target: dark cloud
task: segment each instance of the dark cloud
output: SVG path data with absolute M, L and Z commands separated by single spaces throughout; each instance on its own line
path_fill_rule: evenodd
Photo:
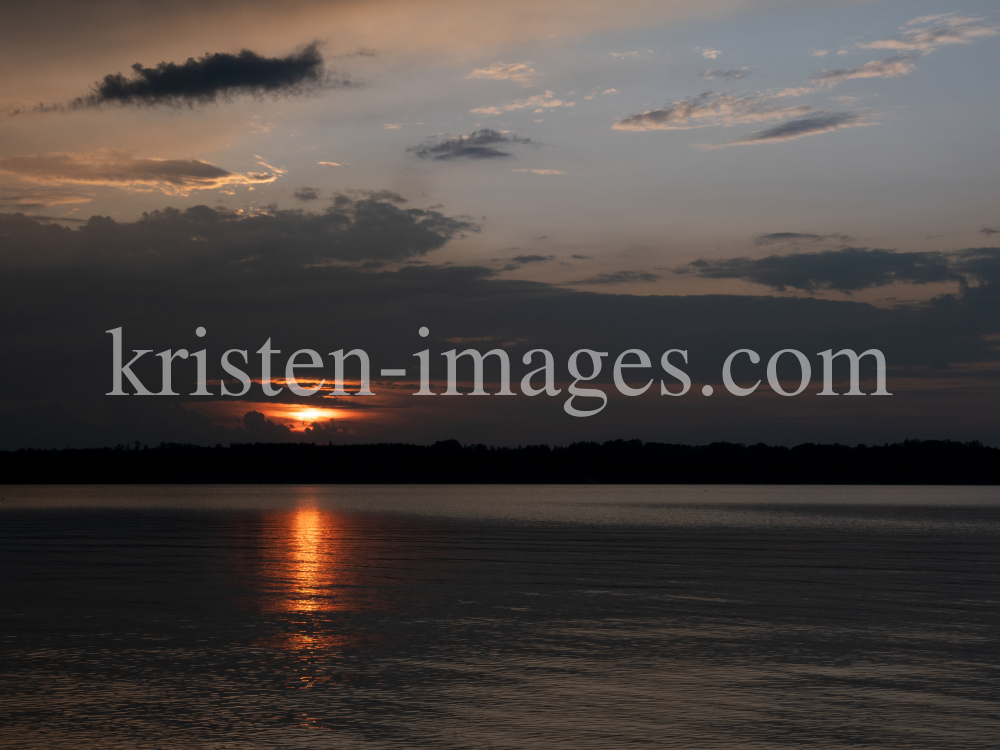
M 34 214 L 17 214 L 18 216 L 22 216 L 27 219 L 42 222 L 58 222 L 76 224 L 83 224 L 87 223 L 88 219 L 69 217 L 56 217 Z
M 579 260 L 590 260 L 594 258 L 591 256 L 587 256 L 579 254 L 572 254 L 571 258 Z
M 322 197 L 321 191 L 319 189 L 310 187 L 303 187 L 293 192 L 293 197 L 300 201 L 307 202 L 318 200 Z
M 807 233 L 781 232 L 770 233 L 758 235 L 753 238 L 755 244 L 760 246 L 785 243 L 808 242 L 818 242 L 826 240 L 835 240 L 841 242 L 849 242 L 852 238 L 846 235 L 833 234 L 829 235 L 822 235 Z
M 201 205 L 182 210 L 168 208 L 147 213 L 137 222 L 121 222 L 95 215 L 76 231 L 30 220 L 22 214 L 0 215 L 0 235 L 6 235 L 5 248 L 19 247 L 46 255 L 46 248 L 55 247 L 75 264 L 113 263 L 133 267 L 182 264 L 196 257 L 201 268 L 238 263 L 245 273 L 249 268 L 304 265 L 338 261 L 401 260 L 423 255 L 466 233 L 479 231 L 477 225 L 433 211 L 401 208 L 391 198 L 402 199 L 393 193 L 379 193 L 376 198 L 339 195 L 323 213 L 275 209 L 252 214 Z M 23 260 L 19 256 L 0 252 L 0 265 Z
M 228 442 L 278 443 L 291 442 L 328 442 L 338 436 L 339 429 L 334 426 L 334 419 L 323 422 L 313 422 L 301 432 L 295 432 L 287 425 L 267 419 L 264 413 L 252 410 L 245 413 L 242 419 L 242 429 L 229 430 Z
M 545 256 L 534 254 L 524 254 L 507 259 L 503 258 L 493 258 L 492 261 L 510 261 L 500 271 L 507 271 L 515 270 L 526 264 L 544 262 L 554 260 L 555 256 Z
M 657 281 L 661 276 L 647 272 L 626 270 L 609 274 L 601 273 L 589 278 L 565 283 L 568 285 L 609 285 L 625 283 L 643 283 Z
M 300 51 L 284 57 L 268 58 L 246 49 L 237 54 L 223 53 L 208 54 L 198 59 L 190 58 L 182 64 L 163 62 L 152 68 L 143 67 L 141 63 L 133 64 L 131 78 L 119 73 L 107 75 L 95 84 L 91 93 L 73 100 L 69 107 L 74 109 L 96 107 L 107 104 L 131 106 L 144 106 L 188 104 L 205 104 L 236 95 L 295 94 L 324 87 L 350 85 L 348 81 L 332 79 L 326 75 L 323 58 L 315 45 L 309 45 Z
M 506 147 L 512 145 L 533 144 L 529 138 L 521 138 L 486 128 L 474 132 L 468 135 L 433 137 L 426 139 L 420 146 L 409 148 L 408 152 L 414 153 L 420 158 L 436 160 L 469 159 L 485 159 L 508 158 L 514 155 L 508 151 L 502 150 L 496 146 Z
M 752 71 L 749 68 L 745 67 L 740 69 L 735 69 L 725 70 L 721 69 L 704 71 L 700 74 L 708 80 L 714 80 L 720 78 L 727 80 L 740 80 L 750 75 Z
M 975 279 L 982 284 L 989 284 L 994 281 L 1000 279 L 1000 248 L 991 247 L 987 248 L 972 248 L 960 251 L 952 255 L 956 272 L 960 273 Z
M 707 278 L 725 279 L 732 278 L 766 286 L 779 291 L 785 291 L 790 288 L 812 292 L 829 289 L 850 292 L 902 282 L 920 284 L 950 281 L 965 281 L 964 276 L 956 271 L 952 259 L 944 253 L 928 252 L 896 252 L 888 250 L 856 248 L 845 248 L 815 253 L 800 253 L 782 256 L 774 255 L 759 259 L 745 257 L 710 261 L 700 260 L 677 270 L 681 273 L 694 273 Z
M 413 352 L 431 347 L 433 379 L 444 377 L 442 352 L 452 339 L 500 342 L 509 353 L 515 379 L 524 374 L 521 356 L 534 347 L 551 349 L 563 384 L 568 355 L 580 347 L 612 352 L 598 382 L 609 388 L 614 354 L 635 346 L 655 355 L 673 347 L 689 350 L 693 381 L 718 384 L 722 360 L 738 348 L 753 348 L 765 358 L 783 348 L 796 348 L 812 356 L 826 348 L 883 349 L 892 369 L 890 386 L 921 372 L 952 379 L 957 387 L 906 391 L 890 399 L 746 398 L 702 397 L 696 392 L 683 399 L 619 399 L 593 420 L 575 420 L 562 413 L 563 398 L 434 399 L 433 414 L 411 397 L 413 381 L 378 386 L 379 419 L 341 418 L 306 438 L 301 431 L 287 439 L 343 442 L 402 441 L 431 442 L 453 436 L 465 442 L 564 442 L 624 435 L 682 443 L 728 440 L 777 442 L 884 441 L 925 434 L 928 424 L 964 439 L 1000 440 L 1000 432 L 982 400 L 996 388 L 976 385 L 995 359 L 995 337 L 1000 331 L 1000 248 L 973 248 L 948 255 L 951 271 L 979 281 L 923 304 L 884 309 L 857 302 L 794 297 L 719 295 L 666 296 L 605 293 L 615 281 L 649 279 L 640 272 L 604 275 L 590 290 L 500 278 L 494 269 L 429 264 L 360 268 L 365 262 L 422 256 L 472 228 L 442 214 L 412 213 L 392 201 L 369 206 L 361 194 L 338 198 L 328 213 L 280 212 L 244 217 L 202 206 L 188 211 L 162 209 L 134 222 L 95 217 L 77 230 L 7 214 L 0 218 L 0 341 L 17 367 L 0 368 L 0 443 L 3 447 L 97 445 L 130 442 L 242 442 L 277 433 L 268 404 L 349 408 L 352 400 L 265 398 L 255 385 L 246 404 L 218 397 L 219 355 L 230 347 L 249 351 L 251 373 L 259 372 L 258 348 L 271 337 L 278 371 L 289 354 L 302 347 L 326 353 L 360 346 L 370 354 L 373 367 L 414 367 Z M 208 348 L 213 397 L 109 398 L 110 338 L 104 331 L 123 325 L 126 349 Z M 149 354 L 133 368 L 154 389 L 158 388 L 160 360 Z M 176 362 L 176 391 L 191 393 L 194 362 Z M 223 422 L 192 410 L 206 402 L 230 408 Z M 740 381 L 762 378 L 762 366 L 734 373 Z M 429 326 L 430 338 L 419 338 L 416 328 Z M 194 336 L 197 325 L 209 329 L 204 339 Z
M 990 235 L 1000 233 L 1000 229 L 991 228 L 987 228 L 989 227 L 980 229 L 980 233 L 987 235 Z
M 789 121 L 776 126 L 752 133 L 745 137 L 731 141 L 721 146 L 783 142 L 811 135 L 828 132 L 844 127 L 849 127 L 859 124 L 860 117 L 854 113 L 846 112 L 842 113 L 824 113 Z

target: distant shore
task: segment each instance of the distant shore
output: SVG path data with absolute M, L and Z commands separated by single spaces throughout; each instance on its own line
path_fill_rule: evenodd
M 196 484 L 200 483 L 295 484 L 582 484 L 920 484 L 987 485 L 1000 484 L 1000 449 L 987 447 L 977 442 L 930 441 L 912 440 L 884 446 L 803 444 L 793 448 L 723 443 L 695 446 L 619 440 L 602 443 L 575 443 L 565 447 L 529 446 L 511 448 L 461 444 L 451 439 L 428 446 L 397 444 L 322 445 L 300 443 L 280 444 L 238 444 L 212 447 L 174 444 L 90 449 L 0 451 L 0 484 Z

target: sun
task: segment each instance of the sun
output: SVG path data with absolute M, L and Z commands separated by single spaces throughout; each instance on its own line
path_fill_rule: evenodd
M 330 409 L 314 408 L 304 408 L 299 410 L 295 413 L 295 417 L 302 421 L 306 421 L 311 422 L 315 421 L 332 419 L 335 415 L 335 411 Z

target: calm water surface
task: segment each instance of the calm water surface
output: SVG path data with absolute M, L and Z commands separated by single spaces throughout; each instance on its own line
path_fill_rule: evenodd
M 881 487 L 433 487 L 190 486 L 186 487 L 6 487 L 0 487 L 0 744 L 10 750 L 293 748 L 997 748 L 1000 741 L 1000 488 Z

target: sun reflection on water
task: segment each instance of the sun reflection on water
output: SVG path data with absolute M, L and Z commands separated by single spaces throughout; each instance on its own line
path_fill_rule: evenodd
M 288 603 L 291 610 L 310 612 L 322 608 L 323 588 L 326 581 L 325 571 L 336 569 L 336 538 L 329 531 L 336 531 L 336 526 L 324 523 L 323 513 L 314 508 L 301 508 L 291 515 L 293 549 Z

